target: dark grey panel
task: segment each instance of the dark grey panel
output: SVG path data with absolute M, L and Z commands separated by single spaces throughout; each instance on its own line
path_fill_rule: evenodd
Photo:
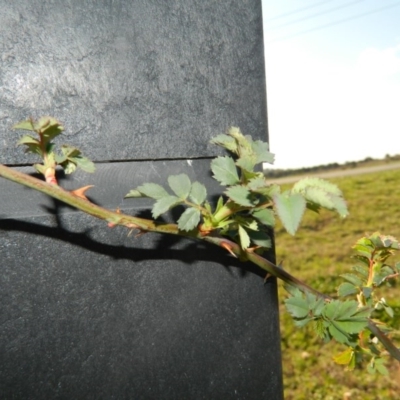
M 3 216 L 9 217 L 0 221 L 0 257 L 1 261 L 0 292 L 0 394 L 7 399 L 282 399 L 278 311 L 275 280 L 264 285 L 262 272 L 238 261 L 219 249 L 179 238 L 148 234 L 135 239 L 122 228 L 109 229 L 105 223 L 65 208 L 57 203 L 29 195 L 34 192 L 0 180 L 2 195 L 13 186 L 13 202 L 3 207 Z M 97 188 L 113 187 L 112 194 L 93 191 L 93 199 L 107 206 L 121 205 L 123 211 L 146 216 L 145 205 L 132 201 L 126 203 L 120 200 L 127 190 L 146 180 L 163 182 L 166 175 L 184 171 L 193 179 L 200 179 L 196 171 L 207 180 L 208 159 L 191 166 L 185 161 L 146 163 L 119 163 L 102 167 L 96 179 Z M 89 182 L 78 175 L 75 180 L 64 182 L 72 188 Z M 34 209 L 30 218 L 25 209 L 38 201 L 47 207 Z M 131 180 L 127 177 L 136 171 Z M 211 193 L 217 189 L 211 185 Z
M 179 238 L 147 234 L 136 239 L 120 228 L 110 229 L 105 222 L 95 220 L 30 190 L 0 178 L 0 398 L 10 399 L 282 399 L 278 312 L 275 280 L 263 285 L 263 273 L 249 265 L 240 263 L 219 249 Z M 218 148 L 208 144 L 208 139 L 232 125 L 241 126 L 243 133 L 266 139 L 265 85 L 260 1 L 176 0 L 0 0 L 0 163 L 24 164 L 34 159 L 15 148 L 16 134 L 8 130 L 12 124 L 28 116 L 53 115 L 66 124 L 66 140 L 79 147 L 92 159 L 102 161 L 95 176 L 82 173 L 59 179 L 63 186 L 70 189 L 93 183 L 89 198 L 106 207 L 144 216 L 149 215 L 149 201 L 122 199 L 126 192 L 146 181 L 165 182 L 168 175 L 184 172 L 207 185 L 211 199 L 220 188 L 210 177 L 208 157 L 218 153 Z
M 208 144 L 209 139 L 232 125 L 241 127 L 244 133 L 266 139 L 266 116 L 261 4 L 260 0 L 187 0 L 183 1 L 171 0 L 94 1 L 84 0 L 0 0 L 0 135 L 2 139 L 0 149 L 0 160 L 5 163 L 25 163 L 27 159 L 15 150 L 15 134 L 8 129 L 15 123 L 29 116 L 53 115 L 63 122 L 73 143 L 95 160 L 119 160 L 198 157 L 214 155 L 219 149 Z

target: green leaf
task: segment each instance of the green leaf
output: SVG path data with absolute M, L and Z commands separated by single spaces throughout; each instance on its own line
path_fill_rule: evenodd
M 41 132 L 43 139 L 43 143 L 46 144 L 48 143 L 57 136 L 61 134 L 64 129 L 62 125 L 53 117 L 41 117 L 38 121 L 34 123 L 34 127 L 36 132 Z
M 251 146 L 256 158 L 256 164 L 263 162 L 266 162 L 272 164 L 274 163 L 274 154 L 269 152 L 269 146 L 267 142 L 263 142 L 263 141 L 258 140 L 251 143 Z
M 309 313 L 309 306 L 307 302 L 304 298 L 298 297 L 291 297 L 285 300 L 285 305 L 289 313 L 295 318 L 299 318 L 301 319 L 307 317 Z
M 387 368 L 386 368 L 384 364 L 384 360 L 382 358 L 378 358 L 376 359 L 375 360 L 375 367 L 376 369 L 380 374 L 385 376 L 389 376 L 389 372 Z
M 95 164 L 89 159 L 88 158 L 81 155 L 74 157 L 73 160 L 77 165 L 80 168 L 85 171 L 89 173 L 93 173 L 95 170 Z
M 247 155 L 247 154 L 242 156 L 236 161 L 236 165 L 246 171 L 252 172 L 256 164 L 255 160 L 255 156 Z
M 185 200 L 188 196 L 191 190 L 191 183 L 189 177 L 185 174 L 181 174 L 177 175 L 173 175 L 168 177 L 168 181 L 169 185 L 172 190 L 177 196 L 183 200 Z
M 303 192 L 307 189 L 311 187 L 315 187 L 325 191 L 325 192 L 337 195 L 338 196 L 342 196 L 342 193 L 338 186 L 326 180 L 318 178 L 307 177 L 300 180 L 294 185 L 292 191 L 298 193 Z
M 393 308 L 389 307 L 391 306 L 384 305 L 384 309 L 386 313 L 390 318 L 394 318 L 394 312 Z
M 204 207 L 208 212 L 210 214 L 212 214 L 212 209 L 210 204 L 207 200 L 206 202 L 205 200 Z
M 352 284 L 347 282 L 343 282 L 339 287 L 337 292 L 339 297 L 343 297 L 358 293 L 359 291 L 359 289 Z
M 133 189 L 129 191 L 128 194 L 125 195 L 124 198 L 137 198 L 146 197 L 140 191 L 136 189 Z
M 57 119 L 53 118 L 55 117 L 45 116 L 40 118 L 39 119 L 36 123 L 35 121 L 34 124 L 35 131 L 39 131 L 40 130 L 43 132 L 47 130 L 49 130 L 55 127 L 59 127 L 62 131 L 64 129 Z
M 306 325 L 310 322 L 313 321 L 313 318 L 307 317 L 308 318 L 298 319 L 296 320 L 295 318 L 294 322 L 295 326 L 300 327 L 300 328 L 305 326 Z
M 345 351 L 333 357 L 335 363 L 339 364 L 340 365 L 347 365 L 350 370 L 354 369 L 355 363 L 355 354 L 353 349 L 348 347 Z
M 391 266 L 385 265 L 381 268 L 381 269 L 375 272 L 375 275 L 373 279 L 373 283 L 377 286 L 380 286 L 382 283 L 387 281 L 387 277 L 395 273 L 395 270 L 390 267 Z
M 215 215 L 224 205 L 224 198 L 221 196 L 220 196 L 217 203 L 215 211 Z
M 240 225 L 238 226 L 238 230 L 240 241 L 240 242 L 242 249 L 245 249 L 249 247 L 250 245 L 250 238 L 246 230 Z
M 229 151 L 233 152 L 233 153 L 237 154 L 237 151 L 238 147 L 236 141 L 233 137 L 224 134 L 220 134 L 214 138 L 210 141 L 213 144 L 215 144 L 223 147 Z
M 152 214 L 155 219 L 157 218 L 162 214 L 166 212 L 170 209 L 174 207 L 182 202 L 178 197 L 174 196 L 168 195 L 157 200 L 152 209 Z
M 273 210 L 269 209 L 259 209 L 261 210 L 256 210 L 252 212 L 253 217 L 259 221 L 262 224 L 266 226 L 273 227 L 275 224 L 275 216 Z
M 288 192 L 283 193 L 274 195 L 273 199 L 274 201 L 276 211 L 282 223 L 285 228 L 290 234 L 294 235 L 298 228 L 302 217 L 305 210 L 306 203 L 303 197 L 299 193 L 291 194 Z
M 73 162 L 68 159 L 64 163 L 60 164 L 63 167 L 65 174 L 69 174 L 73 173 L 77 169 L 77 165 Z
M 351 341 L 351 335 L 356 334 L 363 330 L 367 326 L 370 310 L 366 308 L 358 309 L 358 305 L 357 301 L 344 301 L 334 300 L 325 306 L 323 313 L 326 320 L 328 329 L 333 338 L 339 342 L 349 344 Z
M 194 204 L 201 205 L 206 199 L 207 194 L 206 187 L 202 184 L 196 181 L 192 184 L 190 195 L 189 196 L 191 200 Z
M 270 236 L 266 233 L 262 231 L 247 231 L 248 234 L 252 243 L 253 243 L 257 246 L 259 246 L 267 249 L 272 247 L 272 244 Z
M 138 187 L 137 190 L 139 190 L 144 196 L 152 198 L 158 200 L 169 196 L 168 192 L 160 185 L 153 183 L 144 183 L 144 184 Z
M 226 195 L 237 204 L 243 206 L 248 207 L 252 207 L 255 205 L 254 204 L 251 197 L 252 197 L 251 193 L 247 188 L 243 186 L 237 185 L 238 186 L 233 186 L 227 189 L 225 192 Z
M 272 198 L 275 195 L 281 193 L 280 186 L 276 184 L 270 184 L 266 185 L 263 187 L 254 188 L 254 186 L 249 184 L 246 186 L 252 191 L 256 193 L 258 193 L 264 196 L 268 199 Z
M 362 286 L 363 282 L 359 277 L 353 274 L 346 273 L 346 274 L 339 275 L 349 282 L 358 287 Z
M 342 218 L 348 215 L 347 205 L 343 198 L 326 192 L 320 188 L 316 188 L 312 187 L 307 189 L 303 195 L 306 199 L 308 201 L 319 206 L 333 211 L 337 211 Z
M 369 271 L 367 267 L 365 266 L 356 265 L 351 268 L 352 270 L 357 272 L 362 276 L 365 278 L 369 277 L 368 276 Z
M 69 174 L 75 171 L 77 166 L 78 167 L 87 172 L 91 173 L 95 171 L 95 165 L 92 161 L 87 158 L 83 156 L 80 150 L 74 147 L 67 145 L 63 145 L 61 148 L 62 155 L 57 154 L 53 153 L 55 158 L 56 163 L 60 165 L 64 168 L 66 174 Z M 52 153 L 52 146 L 48 149 L 48 153 Z M 47 145 L 50 147 L 50 144 Z
M 371 297 L 373 290 L 371 287 L 363 287 L 362 290 L 363 294 L 367 300 L 368 299 Z
M 326 340 L 327 333 L 326 328 L 322 319 L 318 318 L 319 319 L 315 319 L 314 322 L 313 326 L 314 330 L 319 337 L 323 339 L 325 338 Z
M 253 191 L 256 191 L 267 186 L 269 186 L 268 185 L 264 177 L 262 176 L 256 176 L 256 177 L 250 180 L 247 185 L 248 188 Z
M 188 208 L 183 212 L 178 221 L 178 228 L 181 230 L 186 231 L 190 231 L 195 228 L 199 224 L 201 215 L 199 210 L 192 207 Z
M 342 193 L 337 186 L 329 182 L 319 178 L 305 178 L 296 183 L 293 187 L 292 192 L 295 193 L 301 193 L 307 201 L 312 203 L 311 206 L 320 206 L 330 210 L 337 211 L 340 216 L 344 217 L 348 215 L 347 205 L 342 196 Z
M 32 119 L 28 119 L 28 120 L 21 121 L 14 125 L 13 128 L 14 129 L 19 129 L 23 130 L 34 131 L 35 130 Z
M 315 316 L 320 316 L 325 306 L 325 302 L 323 298 L 319 298 L 315 303 L 312 308 L 312 311 Z
M 17 145 L 27 144 L 31 144 L 40 145 L 40 144 L 39 140 L 36 139 L 29 135 L 24 135 L 17 143 Z
M 302 298 L 303 296 L 302 292 L 295 286 L 291 284 L 285 282 L 283 285 L 285 290 L 292 296 L 298 298 Z
M 231 157 L 226 156 L 224 157 L 218 157 L 211 162 L 211 169 L 214 175 L 214 178 L 223 185 L 234 185 L 239 183 L 239 178 L 236 167 L 234 161 Z
M 228 135 L 234 138 L 238 146 L 237 153 L 239 157 L 236 163 L 236 165 L 243 169 L 247 171 L 253 171 L 255 165 L 262 162 L 273 162 L 273 154 L 269 153 L 268 149 L 268 145 L 266 142 L 258 141 L 254 142 L 250 136 L 245 136 L 241 133 L 239 128 L 233 127 L 228 131 Z
M 262 172 L 252 171 L 250 171 L 242 169 L 241 181 L 243 182 L 247 182 L 247 183 L 254 179 L 259 178 L 264 176 Z M 261 189 L 262 191 L 262 188 Z
M 40 145 L 27 143 L 24 145 L 28 148 L 24 151 L 28 152 L 32 152 L 31 153 L 37 154 L 41 157 L 43 157 L 43 153 L 41 148 Z

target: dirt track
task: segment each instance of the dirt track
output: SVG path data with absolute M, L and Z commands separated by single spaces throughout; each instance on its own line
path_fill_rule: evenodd
M 271 178 L 271 183 L 277 183 L 281 184 L 288 183 L 292 183 L 298 181 L 298 180 L 307 176 L 312 177 L 326 178 L 330 178 L 350 176 L 378 172 L 388 170 L 396 169 L 400 169 L 400 162 L 387 163 L 389 164 L 366 167 L 361 167 L 341 170 L 339 169 L 331 171 L 312 173 L 309 174 L 293 175 L 287 177 L 277 178 Z

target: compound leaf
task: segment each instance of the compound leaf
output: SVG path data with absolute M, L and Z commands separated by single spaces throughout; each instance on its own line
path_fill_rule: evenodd
M 347 273 L 339 275 L 349 282 L 354 285 L 358 287 L 362 286 L 363 282 L 358 276 L 353 274 Z
M 138 187 L 137 190 L 141 192 L 144 196 L 152 198 L 158 200 L 169 196 L 168 192 L 160 185 L 153 183 L 144 183 L 144 184 Z
M 291 297 L 285 300 L 285 305 L 289 313 L 295 318 L 303 319 L 304 318 L 308 316 L 309 312 L 309 306 L 307 302 L 304 298 L 295 296 L 297 297 Z
M 192 185 L 189 197 L 195 204 L 199 205 L 203 203 L 206 199 L 207 194 L 206 187 L 202 184 L 196 181 L 192 183 Z
M 266 162 L 272 164 L 274 163 L 274 154 L 269 152 L 269 146 L 267 142 L 263 142 L 263 141 L 258 140 L 251 143 L 251 146 L 255 155 L 256 159 L 256 164 L 263 162 Z
M 223 147 L 229 151 L 236 153 L 238 148 L 236 140 L 232 137 L 225 134 L 221 134 L 213 138 L 210 142 L 213 144 L 215 144 Z
M 301 195 L 296 193 L 292 194 L 287 192 L 280 194 L 275 194 L 273 198 L 275 206 L 276 211 L 282 223 L 285 228 L 290 234 L 294 235 L 297 230 L 302 217 L 305 210 L 306 205 L 306 201 Z
M 159 216 L 175 206 L 181 203 L 181 199 L 175 196 L 168 195 L 157 200 L 152 209 L 152 214 L 155 219 Z
M 168 182 L 170 187 L 175 194 L 180 198 L 184 200 L 187 198 L 190 192 L 191 188 L 191 183 L 189 177 L 185 174 L 181 174 L 177 175 L 172 175 L 168 177 Z
M 303 192 L 307 189 L 311 187 L 315 187 L 325 191 L 325 192 L 337 195 L 338 196 L 342 196 L 341 190 L 334 184 L 324 179 L 307 177 L 300 180 L 293 186 L 293 192 Z
M 358 333 L 366 327 L 368 323 L 368 318 L 371 311 L 367 308 L 363 308 L 359 309 L 357 301 L 352 300 L 350 301 L 344 301 L 334 300 L 327 304 L 323 311 L 324 316 L 328 324 L 328 328 L 329 332 L 335 339 L 341 343 L 349 343 L 351 338 L 350 335 Z
M 347 366 L 349 370 L 353 370 L 355 366 L 356 361 L 355 354 L 354 350 L 351 348 L 347 348 L 345 351 L 333 357 L 334 362 L 340 365 L 347 365 Z
M 24 135 L 17 143 L 17 145 L 27 144 L 31 144 L 40 145 L 40 144 L 39 140 L 36 139 L 29 135 Z
M 230 157 L 226 156 L 224 157 L 218 157 L 211 162 L 211 169 L 214 175 L 214 178 L 223 185 L 234 185 L 239 183 L 239 178 L 235 164 L 234 160 Z
M 258 176 L 258 175 L 249 181 L 247 186 L 250 190 L 255 191 L 259 189 L 263 188 L 267 186 L 267 183 L 264 177 L 262 176 Z
M 319 178 L 303 178 L 293 186 L 292 193 L 301 193 L 310 204 L 310 208 L 315 208 L 317 211 L 320 206 L 330 210 L 337 211 L 342 218 L 348 215 L 347 206 L 342 196 L 341 190 L 335 185 L 329 182 Z
M 347 282 L 343 282 L 339 287 L 337 291 L 339 297 L 343 297 L 358 293 L 359 291 L 359 289 L 352 284 Z
M 227 196 L 237 204 L 247 207 L 251 207 L 255 205 L 252 201 L 251 197 L 251 193 L 247 188 L 243 186 L 237 185 L 238 186 L 233 186 L 227 189 L 225 193 Z
M 249 247 L 250 245 L 250 238 L 246 230 L 240 225 L 238 227 L 240 242 L 242 249 L 245 249 Z
M 201 215 L 199 210 L 192 207 L 188 208 L 183 212 L 178 221 L 178 227 L 180 230 L 189 231 L 193 229 L 199 224 Z
M 133 189 L 129 191 L 125 196 L 125 198 L 139 198 L 144 196 L 140 191 L 136 189 Z
M 271 248 L 272 244 L 270 236 L 266 233 L 262 231 L 249 231 L 247 232 L 250 238 L 252 243 L 263 248 Z
M 252 214 L 254 218 L 258 220 L 261 224 L 272 227 L 275 225 L 275 218 L 273 210 L 269 209 L 261 209 L 259 210 L 255 210 Z
M 77 165 L 78 167 L 87 172 L 92 173 L 95 171 L 95 164 L 89 159 L 88 158 L 81 155 L 79 155 L 75 157 L 74 156 L 73 160 Z
M 389 372 L 387 368 L 386 368 L 384 364 L 384 360 L 382 358 L 378 358 L 376 359 L 375 360 L 375 367 L 376 369 L 380 374 L 385 376 L 389 376 Z
M 13 129 L 17 129 L 33 131 L 35 130 L 33 123 L 34 122 L 31 119 L 27 120 L 21 121 L 14 125 L 13 128 Z

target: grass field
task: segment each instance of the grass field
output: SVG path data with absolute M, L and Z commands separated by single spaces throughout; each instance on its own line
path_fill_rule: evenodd
M 285 269 L 320 290 L 333 295 L 337 287 L 343 280 L 337 276 L 348 271 L 353 264 L 351 246 L 363 235 L 377 231 L 400 238 L 400 169 L 372 174 L 333 179 L 329 180 L 341 188 L 348 203 L 350 216 L 343 220 L 329 212 L 314 213 L 308 212 L 295 238 L 289 235 L 279 226 L 275 229 L 277 261 L 282 261 Z M 345 349 L 341 346 L 330 343 L 326 345 L 316 337 L 311 328 L 301 330 L 295 327 L 282 302 L 287 294 L 280 283 L 279 292 L 281 307 L 281 321 L 282 349 L 285 399 L 363 400 L 400 399 L 400 364 L 393 360 L 388 363 L 391 376 L 370 375 L 365 370 L 347 371 L 341 366 L 334 364 L 331 357 Z M 399 316 L 400 313 L 400 283 L 385 291 L 385 298 Z M 396 318 L 389 323 L 400 330 L 400 318 Z

